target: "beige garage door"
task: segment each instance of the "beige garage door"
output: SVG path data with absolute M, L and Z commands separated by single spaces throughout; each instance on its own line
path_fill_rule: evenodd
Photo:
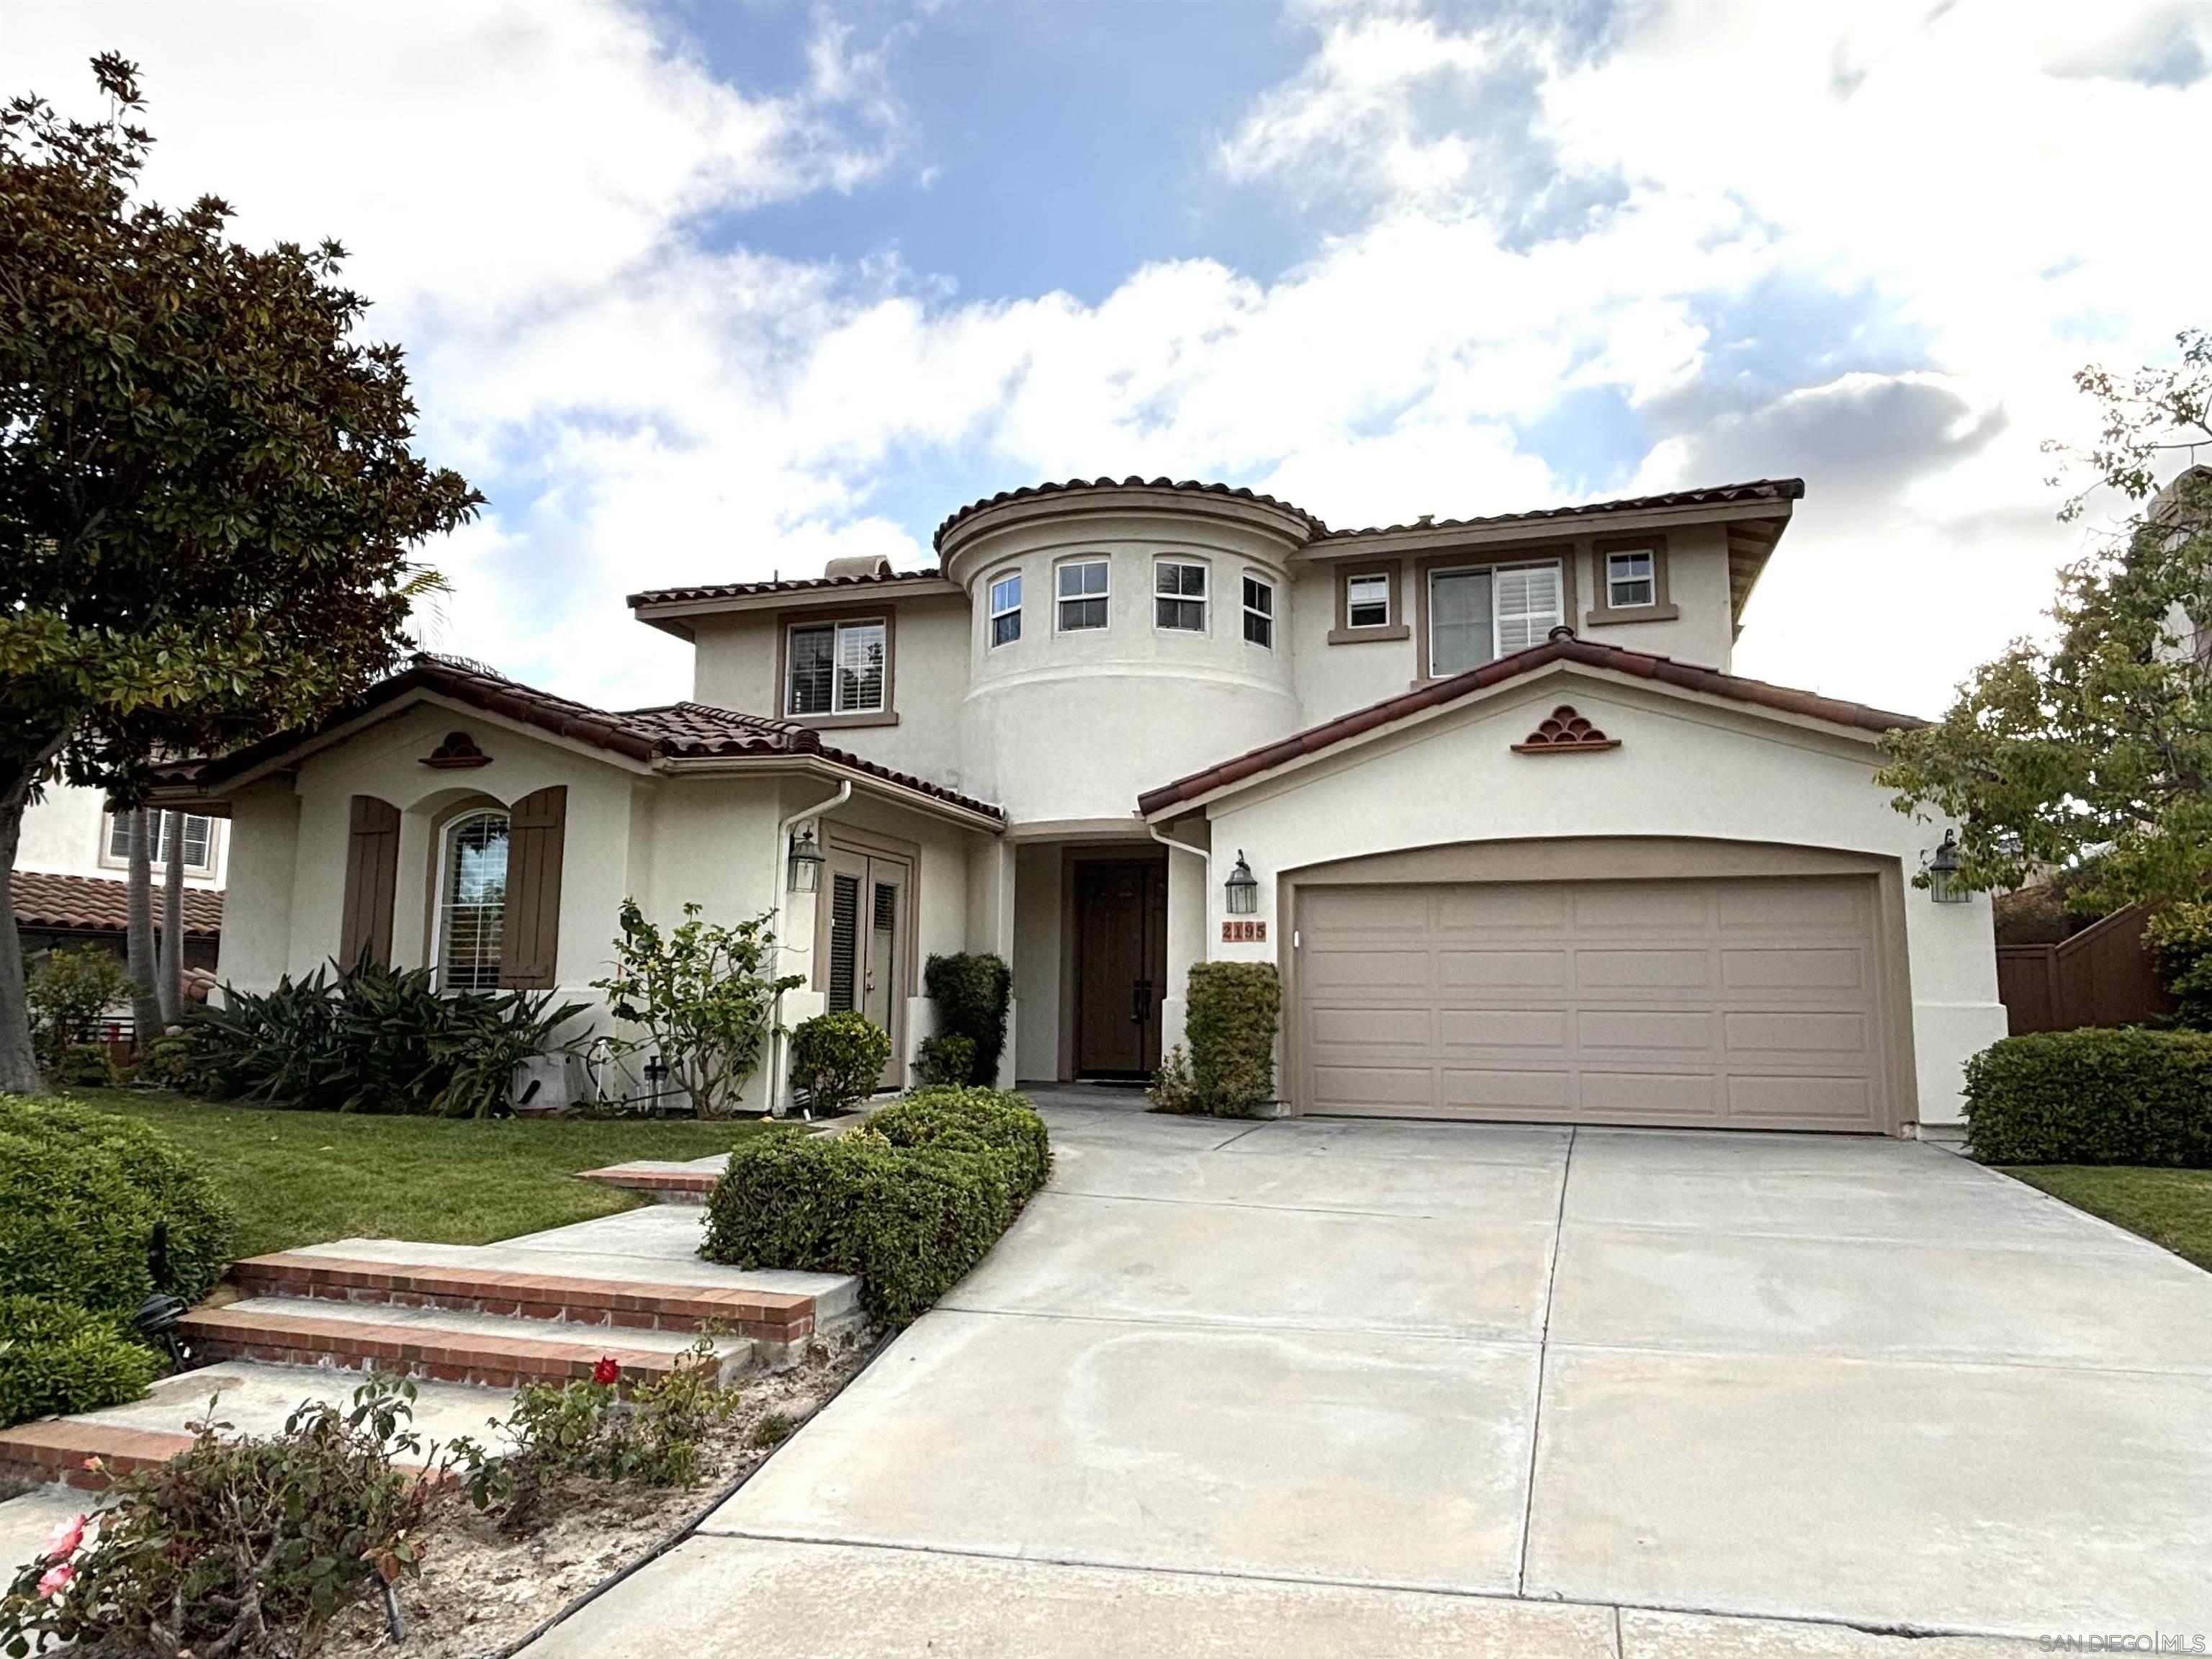
M 1297 962 L 1301 1107 L 1314 1113 L 1868 1132 L 1889 1127 L 1875 933 L 1875 882 L 1869 877 L 1309 887 L 1298 896 Z

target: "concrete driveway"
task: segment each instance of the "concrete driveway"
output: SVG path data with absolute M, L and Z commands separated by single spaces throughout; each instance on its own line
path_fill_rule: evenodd
M 1082 1096 L 1048 1108 L 1058 1161 L 1054 1180 L 994 1255 L 680 1547 L 556 1631 L 535 1652 L 599 1656 L 650 1626 L 654 1645 L 745 1630 L 761 1653 L 1112 1651 L 1850 1655 L 1899 1647 L 1875 1632 L 2212 1636 L 2212 1275 L 1934 1146 L 1877 1140 L 1306 1120 L 1255 1126 L 1152 1117 Z

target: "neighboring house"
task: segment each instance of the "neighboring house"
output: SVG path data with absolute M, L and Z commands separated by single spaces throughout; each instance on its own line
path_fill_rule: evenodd
M 125 955 L 129 820 L 108 812 L 100 790 L 55 784 L 26 811 L 10 888 L 22 949 L 31 956 L 51 948 L 95 943 Z M 226 847 L 221 818 L 192 813 L 184 822 L 185 966 L 213 969 L 222 925 Z M 156 927 L 161 913 L 167 834 L 166 814 L 157 822 L 153 890 Z
M 595 710 L 447 660 L 425 659 L 324 726 L 180 771 L 169 797 L 229 817 L 234 846 L 222 975 L 251 988 L 363 949 L 465 984 L 550 987 L 589 996 L 626 895 L 665 922 L 691 901 L 725 921 L 777 909 L 789 969 L 807 977 L 784 1016 L 857 1006 L 893 1031 L 896 1083 L 928 1022 L 919 970 L 929 953 L 988 950 L 1013 965 L 1007 1079 L 1142 1078 L 1182 1036 L 1187 970 L 1203 959 L 1271 961 L 1285 978 L 1279 1091 L 1292 1111 L 1888 1132 L 1956 1119 L 1965 1059 L 2003 1034 L 1986 899 L 1936 905 L 1910 884 L 1942 830 L 1897 814 L 1874 781 L 1879 733 L 1909 719 L 1727 673 L 1744 605 L 1803 490 L 1789 479 L 1483 519 L 1338 532 L 1287 503 L 1217 485 L 1103 480 L 1024 489 L 962 508 L 939 529 L 933 570 L 838 560 L 821 580 L 703 585 L 633 595 L 635 616 L 694 645 L 694 702 L 623 713 Z M 817 893 L 793 871 L 815 848 L 825 860 Z

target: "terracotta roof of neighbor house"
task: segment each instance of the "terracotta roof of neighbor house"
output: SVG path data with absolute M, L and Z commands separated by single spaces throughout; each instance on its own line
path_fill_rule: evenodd
M 128 884 L 121 879 L 15 870 L 9 878 L 14 913 L 18 927 L 49 930 L 122 932 L 127 927 Z M 221 933 L 224 895 L 223 890 L 187 887 L 183 893 L 183 924 L 187 935 L 214 936 Z M 158 920 L 161 903 L 156 872 L 155 913 Z
M 1137 807 L 1145 817 L 1199 798 L 1390 724 L 1559 661 L 1577 663 L 1873 732 L 1929 725 L 1920 718 L 1735 676 L 1651 654 L 1578 639 L 1562 629 L 1545 643 L 1365 707 L 1141 794 Z
M 1330 540 L 1409 532 L 1474 528 L 1585 515 L 1696 506 L 1726 505 L 1766 501 L 1794 501 L 1803 497 L 1806 489 L 1802 477 L 1759 480 L 1589 503 L 1455 520 L 1437 520 L 1355 529 L 1320 529 L 1315 538 Z
M 157 775 L 164 783 L 206 788 L 238 776 L 333 727 L 418 691 L 432 691 L 525 724 L 643 762 L 776 755 L 817 757 L 842 768 L 927 795 L 974 813 L 1003 822 L 1002 809 L 917 777 L 900 773 L 823 744 L 818 732 L 805 726 L 690 702 L 628 711 L 606 711 L 528 686 L 477 665 L 432 656 L 417 656 L 409 668 L 373 686 L 367 694 L 316 727 L 294 730 L 224 756 L 161 768 Z
M 634 609 L 653 605 L 675 604 L 770 594 L 797 593 L 854 588 L 873 589 L 905 584 L 942 580 L 942 569 L 933 567 L 919 570 L 894 571 L 884 574 L 852 574 L 804 579 L 690 586 L 639 592 L 628 596 L 626 603 Z
M 1130 489 L 1163 489 L 1244 501 L 1278 508 L 1306 521 L 1312 536 L 1328 533 L 1325 522 L 1292 503 L 1246 489 L 1195 480 L 1174 480 L 1163 477 L 1148 480 L 1134 475 L 1119 479 L 1109 477 L 1046 483 L 1014 489 L 969 503 L 950 514 L 935 530 L 933 545 L 941 550 L 946 534 L 968 518 L 1003 503 L 1055 495 Z

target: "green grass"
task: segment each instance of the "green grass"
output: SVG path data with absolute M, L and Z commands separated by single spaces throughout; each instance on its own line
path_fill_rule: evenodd
M 437 1243 L 483 1243 L 636 1207 L 637 1197 L 574 1179 L 574 1172 L 635 1159 L 686 1160 L 722 1152 L 765 1127 L 753 1122 L 452 1120 L 268 1109 L 117 1090 L 88 1088 L 68 1091 L 70 1099 L 149 1122 L 200 1158 L 237 1210 L 240 1224 L 235 1254 L 244 1256 L 349 1237 L 382 1237 Z
M 2112 1166 L 2035 1165 L 2002 1167 L 2007 1174 L 2170 1249 L 2198 1266 L 2212 1272 L 2212 1170 Z

